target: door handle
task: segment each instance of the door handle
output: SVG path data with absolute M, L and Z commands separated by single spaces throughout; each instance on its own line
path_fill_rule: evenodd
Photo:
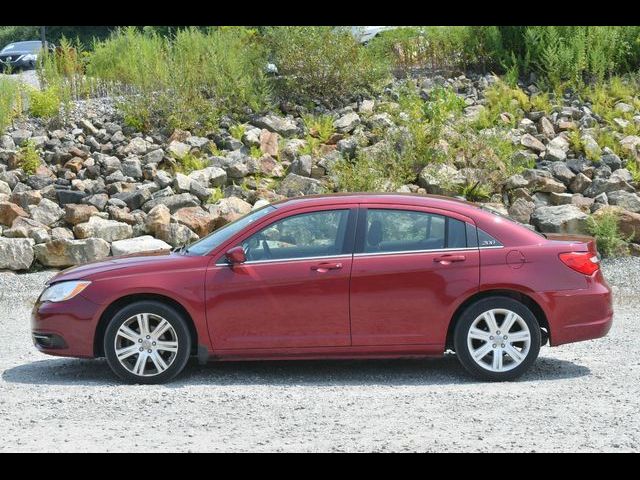
M 454 262 L 461 262 L 466 260 L 466 257 L 463 255 L 443 255 L 434 258 L 434 262 L 437 262 L 442 264 L 443 265 L 447 265 Z
M 322 262 L 324 263 L 317 264 L 310 267 L 312 271 L 316 271 L 320 273 L 322 273 L 326 272 L 330 270 L 337 270 L 342 269 L 342 263 L 341 263 Z

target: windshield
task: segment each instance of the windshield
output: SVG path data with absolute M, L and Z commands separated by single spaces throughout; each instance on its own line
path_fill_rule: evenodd
M 8 45 L 3 48 L 0 53 L 21 52 L 38 52 L 41 48 L 41 41 L 29 41 L 27 42 L 15 42 Z
M 253 211 L 242 217 L 216 230 L 207 236 L 190 245 L 185 251 L 186 254 L 195 255 L 205 255 L 251 224 L 277 209 L 270 204 L 257 210 Z

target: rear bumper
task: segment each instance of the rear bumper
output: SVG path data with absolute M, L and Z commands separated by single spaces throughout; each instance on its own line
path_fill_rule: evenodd
M 550 344 L 553 346 L 603 337 L 608 333 L 612 325 L 613 317 L 612 295 L 609 287 L 599 271 L 594 277 L 588 280 L 588 289 L 540 293 L 545 302 L 550 331 Z
M 79 295 L 72 299 L 64 302 L 55 303 L 51 302 L 37 302 L 32 311 L 31 320 L 32 339 L 36 348 L 44 353 L 57 356 L 80 357 L 90 358 L 94 356 L 94 348 L 93 341 L 96 328 L 98 313 L 100 306 Z

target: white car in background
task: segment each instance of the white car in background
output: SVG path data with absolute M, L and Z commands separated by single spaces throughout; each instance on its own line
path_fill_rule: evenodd
M 350 27 L 346 27 L 351 29 L 352 35 L 361 43 L 366 43 L 375 37 L 382 32 L 393 29 L 400 28 L 397 26 L 352 26 Z

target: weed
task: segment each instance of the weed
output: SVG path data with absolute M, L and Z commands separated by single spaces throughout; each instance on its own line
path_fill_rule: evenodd
M 19 150 L 17 154 L 18 160 L 18 164 L 23 170 L 27 175 L 34 175 L 37 169 L 42 163 L 40 156 L 33 142 L 28 140 Z
M 231 136 L 237 140 L 241 141 L 246 131 L 246 125 L 244 124 L 235 124 L 237 125 L 233 125 L 229 128 L 229 132 Z
M 50 87 L 41 91 L 34 88 L 28 89 L 29 110 L 29 114 L 34 117 L 49 119 L 57 116 L 60 111 L 60 105 L 61 101 L 57 87 Z
M 587 223 L 589 232 L 596 238 L 598 251 L 602 253 L 605 257 L 628 255 L 628 242 L 630 239 L 624 238 L 619 231 L 618 220 L 618 215 L 614 212 L 608 211 L 595 216 L 590 216 Z
M 318 139 L 322 143 L 326 143 L 331 137 L 335 133 L 334 120 L 330 115 L 318 115 L 320 116 L 304 115 L 303 120 L 306 128 L 310 136 Z

